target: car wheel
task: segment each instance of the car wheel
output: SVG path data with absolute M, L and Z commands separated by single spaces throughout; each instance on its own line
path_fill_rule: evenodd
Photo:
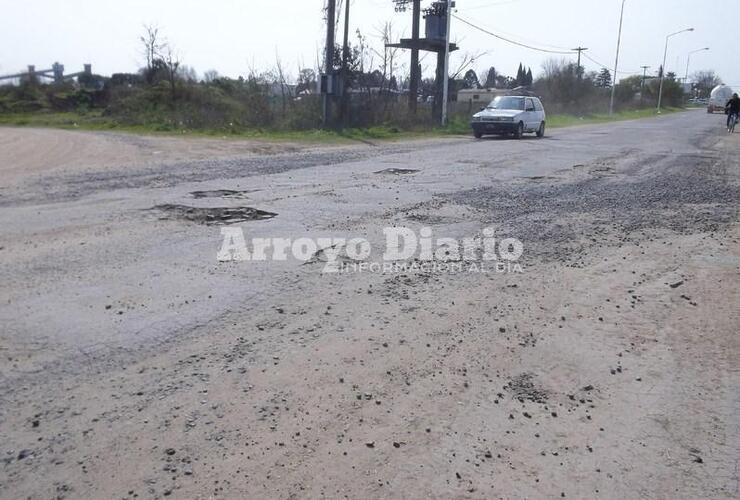
M 543 138 L 545 135 L 545 128 L 546 130 L 545 122 L 542 122 L 536 134 L 538 138 Z
M 474 132 L 474 137 L 477 139 L 481 139 L 483 136 L 483 134 L 479 132 Z
M 518 125 L 516 132 L 514 133 L 514 137 L 517 139 L 522 139 L 524 134 L 524 125 L 521 121 Z

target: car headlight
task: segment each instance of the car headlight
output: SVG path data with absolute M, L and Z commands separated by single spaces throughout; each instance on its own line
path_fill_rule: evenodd
M 478 116 L 473 116 L 472 121 L 475 122 L 480 122 L 482 121 L 482 117 Z
M 502 116 L 501 121 L 510 122 L 514 121 L 514 117 L 503 117 Z

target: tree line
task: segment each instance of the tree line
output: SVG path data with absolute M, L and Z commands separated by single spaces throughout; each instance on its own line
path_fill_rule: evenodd
M 236 133 L 253 128 L 308 129 L 319 127 L 321 115 L 317 71 L 311 67 L 299 67 L 291 72 L 277 55 L 273 67 L 265 70 L 250 69 L 244 77 L 228 78 L 211 69 L 200 75 L 183 63 L 176 50 L 157 26 L 145 26 L 138 40 L 144 64 L 137 73 L 116 73 L 107 78 L 97 75 L 81 77 L 78 84 L 44 85 L 30 79 L 17 86 L 0 87 L 0 113 L 17 113 L 63 111 L 94 114 L 114 124 L 151 126 L 162 130 L 211 129 L 226 133 Z M 342 75 L 340 106 L 336 106 L 343 126 L 364 127 L 379 125 L 407 127 L 431 124 L 431 109 L 427 102 L 436 98 L 437 86 L 433 78 L 421 78 L 418 98 L 423 104 L 414 116 L 407 109 L 409 81 L 406 54 L 385 44 L 396 38 L 392 23 L 385 23 L 372 40 L 358 30 L 346 53 L 338 45 L 335 49 L 335 70 Z M 579 114 L 604 111 L 614 80 L 608 68 L 586 73 L 572 61 L 554 59 L 546 61 L 537 75 L 523 62 L 519 64 L 515 76 L 508 76 L 494 67 L 476 72 L 472 67 L 483 54 L 463 54 L 459 65 L 452 69 L 450 77 L 451 99 L 462 89 L 493 88 L 527 91 L 540 96 L 550 111 Z M 655 105 L 661 71 L 643 80 L 642 75 L 622 78 L 616 86 L 617 106 L 623 108 Z M 664 93 L 666 105 L 681 106 L 685 100 L 684 92 L 675 74 L 667 72 Z M 712 71 L 695 73 L 693 97 L 704 97 L 721 81 Z M 322 67 L 319 56 L 314 67 Z

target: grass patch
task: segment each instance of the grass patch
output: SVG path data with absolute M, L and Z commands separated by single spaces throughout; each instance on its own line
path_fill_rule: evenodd
M 548 115 L 547 120 L 547 124 L 549 128 L 558 128 L 571 126 L 606 123 L 620 121 L 649 118 L 659 116 L 656 109 L 650 108 L 648 109 L 642 109 L 618 112 L 611 116 L 607 114 L 589 114 L 580 116 L 564 114 Z M 681 108 L 663 108 L 662 115 L 669 114 L 685 110 Z
M 446 128 L 441 127 L 421 126 L 404 129 L 390 125 L 358 129 L 346 129 L 341 131 L 316 129 L 294 131 L 263 129 L 178 129 L 169 124 L 159 123 L 136 125 L 123 124 L 97 110 L 83 113 L 67 112 L 46 112 L 15 114 L 0 114 L 0 125 L 13 126 L 46 127 L 73 130 L 104 131 L 115 131 L 138 134 L 175 136 L 207 137 L 240 140 L 246 139 L 316 143 L 349 143 L 359 141 L 388 141 L 404 139 L 461 135 L 471 135 L 471 129 L 468 117 L 454 117 Z M 643 109 L 616 113 L 611 117 L 606 114 L 592 114 L 581 116 L 561 114 L 548 116 L 548 128 L 555 128 L 648 118 L 657 116 L 656 109 Z M 680 108 L 665 108 L 663 115 L 684 110 Z

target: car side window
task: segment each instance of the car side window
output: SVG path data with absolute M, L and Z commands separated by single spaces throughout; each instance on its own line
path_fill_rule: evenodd
M 540 101 L 539 100 L 535 100 L 534 102 L 536 111 L 542 111 L 544 110 L 542 105 Z
M 526 111 L 534 111 L 535 109 L 534 101 L 531 99 L 526 99 Z

